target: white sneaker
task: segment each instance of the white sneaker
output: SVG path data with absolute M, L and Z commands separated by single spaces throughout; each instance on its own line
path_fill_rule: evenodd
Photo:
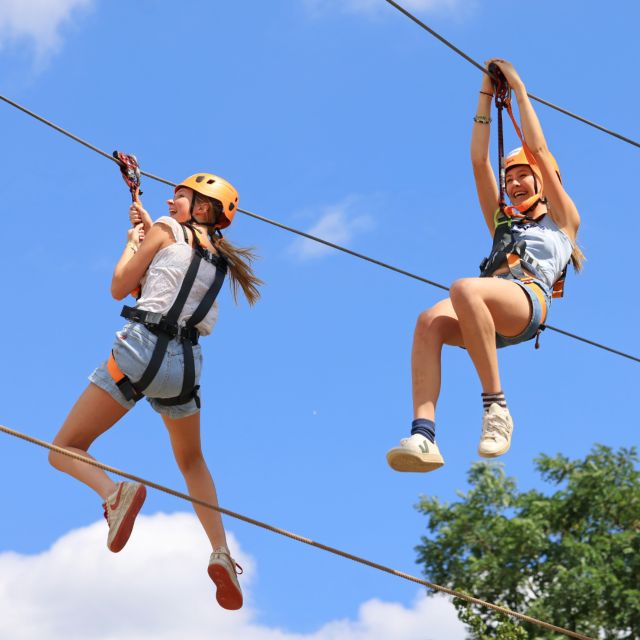
M 499 456 L 505 453 L 509 450 L 513 426 L 513 421 L 507 409 L 501 407 L 497 403 L 493 403 L 483 415 L 481 439 L 478 448 L 478 452 L 480 456 L 490 458 Z
M 243 603 L 243 595 L 236 575 L 243 573 L 242 567 L 236 563 L 230 555 L 229 550 L 225 547 L 216 547 L 211 554 L 208 567 L 208 574 L 217 587 L 216 598 L 219 604 L 224 608 L 230 610 L 236 610 L 241 608 Z
M 109 550 L 113 552 L 120 552 L 130 537 L 136 517 L 142 506 L 146 497 L 146 487 L 140 483 L 120 482 L 115 492 L 103 503 L 104 515 L 109 527 L 107 545 Z
M 394 470 L 404 472 L 428 472 L 436 469 L 444 465 L 444 460 L 436 443 L 431 443 L 425 436 L 418 434 L 414 434 L 409 437 L 401 440 L 399 447 L 392 448 L 387 454 L 387 459 L 388 463 Z

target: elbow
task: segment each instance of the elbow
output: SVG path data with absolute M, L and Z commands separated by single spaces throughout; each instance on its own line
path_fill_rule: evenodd
M 486 167 L 490 163 L 489 158 L 487 153 L 477 154 L 471 153 L 471 159 L 472 167 L 475 169 Z
M 120 284 L 114 279 L 111 285 L 111 294 L 114 299 L 119 301 L 125 298 L 128 292 L 124 291 L 122 285 Z

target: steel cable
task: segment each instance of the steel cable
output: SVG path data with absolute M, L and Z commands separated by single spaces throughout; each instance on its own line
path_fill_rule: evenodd
M 486 68 L 479 63 L 419 19 L 405 8 L 393 0 L 384 0 L 389 4 L 395 8 L 407 17 L 471 64 L 483 72 L 489 74 Z M 530 98 L 544 105 L 603 132 L 619 139 L 627 143 L 640 148 L 640 143 L 634 140 L 587 119 L 539 97 L 531 93 L 526 93 Z
M 528 623 L 533 624 L 564 635 L 581 640 L 595 640 L 587 636 L 552 624 L 492 603 L 487 602 L 464 593 L 438 585 L 386 566 L 321 543 L 219 506 L 207 502 L 102 463 L 92 458 L 86 457 L 64 448 L 0 425 L 0 431 L 12 436 L 53 451 L 79 461 L 139 483 L 178 498 L 215 511 L 228 516 L 330 553 L 404 579 L 476 605 L 484 607 Z
M 443 290 L 448 291 L 449 287 L 376 259 L 354 251 L 316 236 L 307 233 L 260 215 L 238 208 L 238 212 L 290 232 L 333 248 L 358 258 L 372 263 L 387 269 Z M 111 155 L 23 106 L 0 94 L 0 99 L 15 107 L 30 116 L 115 163 L 118 164 L 117 160 Z M 635 356 L 580 336 L 545 324 L 547 329 L 558 333 L 631 360 L 640 363 L 640 357 Z M 168 186 L 175 187 L 175 183 L 145 171 L 140 171 L 142 175 Z

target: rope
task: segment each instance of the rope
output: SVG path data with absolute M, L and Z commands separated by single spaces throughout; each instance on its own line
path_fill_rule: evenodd
M 413 273 L 349 249 L 316 236 L 307 233 L 260 215 L 238 208 L 238 212 L 295 234 L 312 240 L 387 269 L 445 291 L 450 290 L 446 286 Z M 75 141 L 98 153 L 114 163 L 119 164 L 114 157 L 34 112 L 0 94 L 0 99 L 4 101 Z M 640 363 L 640 358 L 568 332 L 545 324 L 547 329 L 554 331 L 596 347 Z M 140 171 L 141 175 L 171 187 L 176 187 L 175 183 L 147 172 Z
M 389 4 L 395 8 L 423 29 L 425 30 L 464 59 L 481 71 L 490 75 L 485 67 L 472 58 L 423 22 L 399 4 L 393 0 L 384 0 Z M 527 93 L 529 98 L 581 122 L 630 144 L 640 148 L 640 142 L 636 141 L 604 127 L 585 118 L 530 93 Z
M 114 474 L 142 484 L 178 498 L 213 510 L 225 515 L 339 556 L 415 583 L 476 605 L 482 606 L 492 610 L 564 635 L 582 640 L 595 640 L 587 636 L 537 619 L 501 606 L 481 600 L 461 592 L 438 585 L 346 552 L 249 517 L 219 506 L 215 505 L 129 473 L 120 470 L 91 458 L 86 457 L 58 446 L 0 425 L 0 431 L 10 435 Z

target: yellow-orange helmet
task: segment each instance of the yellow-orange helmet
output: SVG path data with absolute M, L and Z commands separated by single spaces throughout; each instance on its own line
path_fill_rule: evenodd
M 222 212 L 221 219 L 216 220 L 215 227 L 221 229 L 229 226 L 235 214 L 238 204 L 239 196 L 237 190 L 226 180 L 216 175 L 208 173 L 197 173 L 185 179 L 175 187 L 175 191 L 181 187 L 186 187 L 203 196 L 217 200 L 222 204 Z

